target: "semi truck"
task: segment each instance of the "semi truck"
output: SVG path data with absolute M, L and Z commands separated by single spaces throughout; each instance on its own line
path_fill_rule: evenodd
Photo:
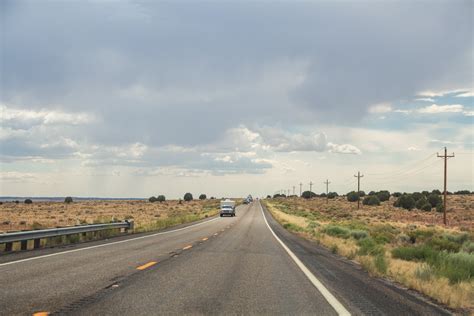
M 224 199 L 226 200 L 222 200 L 220 204 L 220 215 L 221 217 L 225 215 L 235 216 L 235 201 L 228 199 Z

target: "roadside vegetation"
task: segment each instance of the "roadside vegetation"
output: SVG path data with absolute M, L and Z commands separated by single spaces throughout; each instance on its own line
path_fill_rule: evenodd
M 0 232 L 41 229 L 79 225 L 106 223 L 128 220 L 133 220 L 135 224 L 135 232 L 141 232 L 158 230 L 173 226 L 198 220 L 216 215 L 219 211 L 219 200 L 213 199 L 190 200 L 186 203 L 178 200 L 167 200 L 162 194 L 152 199 L 127 201 L 123 200 L 86 201 L 74 202 L 68 199 L 65 203 L 57 202 L 43 202 L 25 203 L 5 202 L 0 205 Z M 69 243 L 74 243 L 96 239 L 106 238 L 119 234 L 118 230 L 112 230 L 85 234 L 65 236 L 47 239 L 40 242 L 43 247 Z M 15 243 L 13 250 L 19 249 L 19 243 Z M 1 252 L 5 245 L 0 245 Z
M 452 308 L 458 309 L 462 312 L 474 313 L 474 195 L 458 194 L 449 196 L 448 213 L 449 222 L 447 228 L 442 223 L 442 213 L 437 212 L 440 195 L 436 192 L 392 195 L 387 191 L 367 193 L 352 192 L 342 197 L 336 197 L 327 203 L 326 197 L 302 198 L 267 198 L 264 202 L 270 212 L 285 228 L 304 237 L 315 241 L 335 253 L 357 262 L 372 275 L 387 278 L 419 291 Z M 357 210 L 357 201 L 360 197 L 361 209 Z

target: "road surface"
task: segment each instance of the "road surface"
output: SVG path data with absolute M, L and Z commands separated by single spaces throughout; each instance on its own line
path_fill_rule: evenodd
M 354 315 L 444 315 L 448 312 L 407 291 L 380 280 L 371 278 L 357 266 L 331 253 L 284 230 L 257 201 L 249 205 L 238 206 L 236 217 L 215 218 L 158 233 L 124 237 L 61 248 L 0 256 L 0 314 L 25 315 L 41 312 L 56 314 L 97 315 L 204 314 L 285 314 L 340 315 L 349 313 Z

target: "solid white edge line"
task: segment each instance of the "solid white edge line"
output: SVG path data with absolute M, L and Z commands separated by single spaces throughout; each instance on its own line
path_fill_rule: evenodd
M 261 203 L 259 201 L 259 205 L 265 222 L 267 226 L 275 238 L 281 245 L 305 275 L 323 296 L 339 315 L 343 315 L 347 316 L 351 315 L 349 311 L 332 295 L 329 291 L 300 260 L 284 243 L 275 233 L 270 226 L 265 216 Z
M 0 267 L 24 262 L 36 260 L 44 258 L 56 256 L 71 253 L 87 250 L 103 247 L 119 244 L 152 237 L 159 235 L 162 235 L 176 232 L 194 227 L 212 222 L 221 218 L 218 217 L 213 219 L 181 228 L 173 230 L 162 232 L 152 234 L 139 237 L 132 238 L 119 241 L 112 242 L 99 245 L 86 247 L 49 254 L 40 256 L 23 259 L 18 260 L 4 263 L 0 263 Z

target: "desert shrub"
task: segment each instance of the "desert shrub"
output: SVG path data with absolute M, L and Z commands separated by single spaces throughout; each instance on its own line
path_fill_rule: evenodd
M 24 202 L 26 204 L 31 204 L 34 202 L 30 199 L 25 199 Z
M 317 196 L 314 192 L 308 191 L 304 191 L 301 196 L 306 199 L 308 199 L 313 198 Z
M 274 194 L 273 197 L 274 198 L 286 197 L 286 195 L 282 194 Z
M 157 201 L 157 198 L 153 196 L 148 199 L 149 201 L 149 202 L 153 203 Z
M 376 192 L 375 191 L 371 191 L 367 194 L 371 196 L 373 195 L 376 195 Z
M 430 204 L 434 207 L 442 202 L 441 196 L 436 194 L 430 194 L 427 199 Z
M 382 246 L 376 242 L 376 241 L 369 237 L 370 238 L 365 238 L 358 241 L 357 243 L 359 247 L 358 254 L 361 255 L 374 255 L 383 254 L 384 250 Z
M 436 205 L 436 211 L 439 212 L 444 212 L 444 205 L 441 203 L 440 203 Z
M 298 225 L 296 225 L 292 223 L 286 223 L 282 225 L 284 226 L 283 227 L 288 230 L 292 231 L 299 232 L 303 231 L 304 229 Z
M 377 191 L 376 195 L 380 201 L 380 202 L 387 201 L 390 199 L 390 192 L 386 190 L 382 190 L 378 192 Z
M 418 192 L 414 192 L 410 195 L 415 199 L 413 200 L 417 201 L 425 196 L 422 193 Z
M 420 209 L 421 210 L 428 212 L 429 212 L 433 209 L 432 208 L 431 204 L 427 203 L 423 205 Z
M 408 236 L 409 236 L 412 242 L 412 243 L 425 241 L 431 238 L 435 235 L 435 231 L 431 229 L 417 229 L 408 232 Z
M 33 230 L 38 230 L 46 228 L 41 224 L 38 222 L 34 221 L 31 226 L 32 231 Z
M 420 192 L 426 197 L 430 195 L 430 192 L 425 190 L 425 191 Z
M 69 196 L 65 198 L 64 202 L 67 203 L 72 203 L 73 201 L 72 197 Z
M 166 197 L 163 195 L 158 195 L 156 200 L 161 203 L 162 202 L 166 201 Z
M 409 210 L 413 209 L 415 206 L 415 200 L 409 195 L 403 195 L 399 197 L 397 201 L 398 201 L 398 206 L 403 208 Z
M 322 193 L 318 196 L 323 198 L 327 197 L 327 194 L 326 193 Z
M 461 248 L 461 244 L 451 241 L 446 238 L 444 238 L 436 237 L 431 239 L 425 244 L 436 250 L 442 251 L 444 250 L 448 252 L 458 252 Z
M 335 225 L 327 225 L 322 231 L 328 235 L 346 239 L 347 238 L 350 236 L 350 230 L 344 227 L 339 226 Z
M 474 278 L 474 254 L 471 254 L 463 252 L 455 253 L 451 253 L 441 252 L 429 262 L 434 268 L 439 275 L 447 277 L 451 283 L 459 282 L 465 280 L 470 280 Z
M 394 248 L 391 252 L 393 257 L 396 258 L 408 261 L 426 261 L 432 258 L 437 255 L 437 251 L 433 250 L 431 247 L 425 246 L 420 246 L 416 247 L 410 246 L 401 246 L 403 247 Z
M 366 195 L 365 192 L 366 191 L 361 191 L 363 190 L 359 191 L 359 195 L 360 197 L 364 197 Z
M 350 233 L 351 237 L 352 237 L 357 240 L 358 240 L 369 237 L 368 236 L 368 232 L 364 230 L 351 230 Z
M 400 192 L 395 192 L 392 194 L 393 196 L 398 198 L 398 197 L 402 196 L 402 193 Z
M 376 205 L 380 205 L 380 201 L 378 197 L 375 195 L 371 196 L 366 196 L 363 200 L 363 205 L 367 205 L 371 206 Z
M 395 239 L 396 236 L 399 232 L 399 230 L 392 226 L 388 224 L 383 224 L 379 225 L 376 225 L 370 228 L 370 234 L 374 240 L 378 243 L 383 244 L 388 243 Z
M 312 230 L 313 230 L 319 226 L 319 224 L 318 223 L 314 221 L 310 221 L 309 225 L 308 223 L 307 229 Z
M 352 192 L 347 193 L 346 197 L 349 202 L 354 202 L 358 200 L 359 199 L 359 195 L 354 191 L 350 191 Z
M 464 252 L 472 254 L 474 253 L 474 242 L 468 241 L 467 241 L 463 243 L 461 250 Z
M 426 197 L 422 195 L 418 200 L 416 200 L 415 206 L 416 208 L 421 210 L 424 205 L 428 203 L 428 201 Z
M 461 190 L 457 191 L 453 194 L 458 195 L 469 195 L 470 193 L 470 191 L 468 190 Z
M 199 197 L 200 200 L 205 200 L 207 198 L 206 194 L 201 194 Z
M 440 190 L 436 189 L 432 191 L 431 194 L 440 195 L 442 194 Z
M 184 201 L 188 202 L 193 200 L 193 198 L 192 194 L 188 192 L 188 193 L 185 194 L 183 198 Z
M 333 199 L 338 196 L 338 193 L 336 192 L 330 192 L 327 194 L 327 198 L 332 199 Z
M 265 198 L 270 199 L 273 197 L 271 195 L 266 195 L 268 196 Z M 212 197 L 211 198 L 212 200 Z
M 385 255 L 382 253 L 380 253 L 376 255 L 374 259 L 374 265 L 376 269 L 379 273 L 384 274 L 387 272 L 388 268 L 388 264 L 386 260 Z

